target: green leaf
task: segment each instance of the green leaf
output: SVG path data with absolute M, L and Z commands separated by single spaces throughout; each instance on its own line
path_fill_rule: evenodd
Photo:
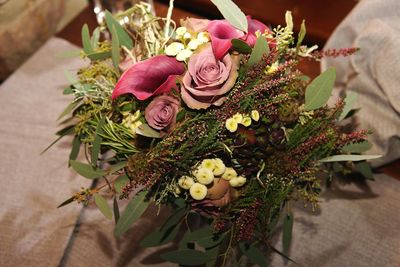
M 98 43 L 100 38 L 100 28 L 98 27 L 96 27 L 92 34 L 91 40 L 91 44 L 94 50 L 95 49 L 98 47 Z
M 292 238 L 293 222 L 293 215 L 292 213 L 288 213 L 284 218 L 283 225 L 283 234 L 282 239 L 283 253 L 287 254 L 289 250 Z
M 71 166 L 77 173 L 86 178 L 91 179 L 95 179 L 105 175 L 106 174 L 103 170 L 96 168 L 98 169 L 93 169 L 93 167 L 91 165 L 79 162 L 74 160 L 71 160 L 69 161 Z
M 226 236 L 226 234 L 211 234 L 213 235 L 203 237 L 197 240 L 196 239 L 196 243 L 205 248 L 211 248 L 216 246 L 222 243 L 222 242 Z
M 113 215 L 112 211 L 109 206 L 105 198 L 100 195 L 101 194 L 97 194 L 93 196 L 95 197 L 94 198 L 95 202 L 96 205 L 106 218 L 111 219 Z
M 92 60 L 101 60 L 111 57 L 112 55 L 111 51 L 105 51 L 103 52 L 98 52 L 86 55 Z
M 136 133 L 146 137 L 155 138 L 161 138 L 160 133 L 150 127 L 150 126 L 146 124 L 142 124 L 136 128 Z
M 370 180 L 374 180 L 373 174 L 372 170 L 370 166 L 367 162 L 363 161 L 355 163 L 356 170 L 357 169 L 366 179 Z
M 153 247 L 162 245 L 166 244 L 170 242 L 175 238 L 178 233 L 180 229 L 181 224 L 179 223 L 166 230 L 167 231 L 161 231 L 163 230 L 159 229 L 151 233 L 143 238 L 140 243 L 140 246 L 145 247 Z
M 329 68 L 324 72 L 317 77 L 307 86 L 305 96 L 305 110 L 314 110 L 324 106 L 327 102 L 332 93 L 332 91 L 336 77 L 336 70 L 333 68 Z
M 296 54 L 298 54 L 299 49 L 305 37 L 306 33 L 305 19 L 304 21 L 303 19 L 298 36 L 298 38 L 296 46 Z
M 216 261 L 217 260 L 220 248 L 221 247 L 217 246 L 209 249 L 206 249 L 207 253 L 209 253 L 212 258 L 211 260 L 206 263 L 206 267 L 215 267 Z
M 354 92 L 350 91 L 347 95 L 344 101 L 345 103 L 345 104 L 343 108 L 342 112 L 339 117 L 338 119 L 339 121 L 344 119 L 349 113 L 352 109 L 352 107 L 354 103 L 357 98 L 357 94 Z
M 108 171 L 106 172 L 109 174 L 113 174 L 118 171 L 124 168 L 127 164 L 127 162 L 126 161 L 122 161 L 118 163 L 111 166 L 110 167 Z
M 65 206 L 73 202 L 74 202 L 75 198 L 74 196 L 72 197 L 71 197 L 63 202 L 59 205 L 56 207 L 59 208 Z
M 61 137 L 64 136 L 71 134 L 75 132 L 75 125 L 69 125 L 64 128 L 56 132 L 56 135 L 61 136 Z
M 118 223 L 118 221 L 120 217 L 119 208 L 117 198 L 118 197 L 114 196 L 113 201 L 113 210 L 115 223 Z
M 178 113 L 176 117 L 176 121 L 178 122 L 182 121 L 185 117 L 186 113 L 185 109 L 181 109 Z
M 96 167 L 97 165 L 98 158 L 100 151 L 102 139 L 101 135 L 103 132 L 103 130 L 102 129 L 105 123 L 105 118 L 107 117 L 102 117 L 102 118 L 99 122 L 96 128 L 94 139 L 93 144 L 92 142 L 91 157 L 91 162 L 93 167 Z
M 146 200 L 147 191 L 142 191 L 136 194 L 133 198 L 128 204 L 126 208 L 122 214 L 115 228 L 114 233 L 117 236 L 119 236 L 128 230 L 131 225 L 138 219 L 139 219 L 148 207 L 150 203 L 150 202 Z
M 90 41 L 90 37 L 88 25 L 86 23 L 82 28 L 81 34 L 82 38 L 83 50 L 85 53 L 85 54 L 89 54 L 93 53 L 93 49 L 92 45 Z
M 73 94 L 73 88 L 70 86 L 66 87 L 63 91 L 64 96 L 65 95 L 68 95 Z
M 120 194 L 121 192 L 122 194 L 122 188 L 130 181 L 127 175 L 125 174 L 124 174 L 120 176 L 115 180 L 114 185 L 115 191 Z
M 187 212 L 187 207 L 185 206 L 175 210 L 170 217 L 169 217 L 161 228 L 161 231 L 165 231 L 167 230 L 178 223 L 183 217 Z
M 209 261 L 213 259 L 213 255 L 211 253 L 188 249 L 184 249 L 182 250 L 178 250 L 165 253 L 164 253 L 159 256 L 164 260 L 179 264 L 191 266 L 196 265 L 206 264 Z
M 120 57 L 120 45 L 119 41 L 118 36 L 115 32 L 115 27 L 113 24 L 112 29 L 112 49 L 111 53 L 112 59 L 113 64 L 116 69 L 119 69 Z
M 250 57 L 248 61 L 248 65 L 251 66 L 258 63 L 262 58 L 264 54 L 267 55 L 268 55 L 270 51 L 269 48 L 268 43 L 265 37 L 261 35 L 257 39 L 254 48 L 251 53 Z
M 368 141 L 366 140 L 358 143 L 354 143 L 343 146 L 342 149 L 343 152 L 352 153 L 362 153 L 368 150 L 372 147 L 372 144 Z
M 69 160 L 76 160 L 77 156 L 78 156 L 81 144 L 80 137 L 77 135 L 76 135 L 73 140 L 72 144 L 72 148 L 69 156 Z
M 110 12 L 106 10 L 105 14 L 105 18 L 107 26 L 110 32 L 111 32 L 113 36 L 113 38 L 116 34 L 120 44 L 126 47 L 127 49 L 131 50 L 133 47 L 133 42 L 130 36 L 129 35 L 119 23 L 120 22 L 116 21 Z
M 189 232 L 186 238 L 186 241 L 189 242 L 195 242 L 200 239 L 205 237 L 212 236 L 213 234 L 213 230 L 211 226 L 209 225 L 206 226 L 193 232 Z
M 79 82 L 77 78 L 72 74 L 69 71 L 65 70 L 64 71 L 64 75 L 68 82 L 73 85 L 74 84 L 78 83 Z
M 238 52 L 244 54 L 248 54 L 252 52 L 252 48 L 245 42 L 239 39 L 233 39 L 231 40 L 232 46 L 232 48 Z
M 226 20 L 233 26 L 242 31 L 247 33 L 248 31 L 248 24 L 246 16 L 234 2 L 230 0 L 211 0 L 211 1 L 218 9 Z
M 376 159 L 381 157 L 381 155 L 335 155 L 333 156 L 329 156 L 318 161 L 323 162 L 329 162 L 346 161 L 360 161 L 365 160 Z
M 268 264 L 263 254 L 259 249 L 252 245 L 244 244 L 246 243 L 241 242 L 240 244 L 239 242 L 239 247 L 242 253 L 250 259 L 253 263 L 258 265 L 261 267 L 266 267 L 269 265 Z

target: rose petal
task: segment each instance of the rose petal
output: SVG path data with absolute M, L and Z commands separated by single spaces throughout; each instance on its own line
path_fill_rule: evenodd
M 212 46 L 216 59 L 220 59 L 228 52 L 232 45 L 231 40 L 236 38 L 240 38 L 244 36 L 244 34 L 242 31 L 238 30 L 234 27 L 228 22 L 224 20 L 214 20 L 209 23 L 207 27 L 207 31 L 208 31 L 211 37 Z
M 173 88 L 177 88 L 175 81 L 177 76 L 183 74 L 184 70 L 184 64 L 178 61 L 173 57 L 169 57 L 164 55 L 160 55 L 137 63 L 132 66 L 122 74 L 114 89 L 112 96 L 113 100 L 123 94 L 133 94 L 138 100 L 144 100 L 152 96 L 168 92 Z

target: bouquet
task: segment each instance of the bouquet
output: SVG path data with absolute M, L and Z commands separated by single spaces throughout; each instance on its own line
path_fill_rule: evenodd
M 333 105 L 327 105 L 335 80 L 335 69 L 328 69 L 312 81 L 297 68 L 300 59 L 317 60 L 325 56 L 346 56 L 356 52 L 355 48 L 322 51 L 301 44 L 307 31 L 303 20 L 298 37 L 294 38 L 291 12 L 286 12 L 286 26 L 279 26 L 273 29 L 246 15 L 230 0 L 212 0 L 224 16 L 225 20 L 211 20 L 188 18 L 181 21 L 179 26 L 168 17 L 160 18 L 152 14 L 148 5 L 142 3 L 114 16 L 108 12 L 104 13 L 105 23 L 90 34 L 86 24 L 82 30 L 83 50 L 80 56 L 89 59 L 89 64 L 78 71 L 77 77 L 63 93 L 73 95 L 73 101 L 60 116 L 71 116 L 64 122 L 68 125 L 58 133 L 61 137 L 68 134 L 74 134 L 69 164 L 76 172 L 88 179 L 99 179 L 97 187 L 82 189 L 59 206 L 75 202 L 86 204 L 94 203 L 107 218 L 116 220 L 115 235 L 120 236 L 142 215 L 150 204 L 170 206 L 173 212 L 162 226 L 142 240 L 141 245 L 146 247 L 162 245 L 175 240 L 179 245 L 177 250 L 161 254 L 162 259 L 184 265 L 225 266 L 228 261 L 239 263 L 245 258 L 260 266 L 268 266 L 264 253 L 271 250 L 287 257 L 293 223 L 289 201 L 302 201 L 313 208 L 317 207 L 322 179 L 332 180 L 333 173 L 357 169 L 369 179 L 372 171 L 366 161 L 378 156 L 360 154 L 369 148 L 366 130 L 349 130 L 340 123 L 354 113 L 351 106 L 355 96 L 350 94 Z M 283 223 L 283 249 L 274 248 L 269 241 L 278 223 Z M 119 207 L 120 199 L 130 199 L 122 213 Z M 80 149 L 86 157 L 87 163 L 77 159 Z M 112 209 L 108 199 L 113 199 Z

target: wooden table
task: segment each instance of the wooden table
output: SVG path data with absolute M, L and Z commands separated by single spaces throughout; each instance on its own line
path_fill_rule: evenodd
M 85 23 L 88 24 L 90 31 L 93 31 L 97 24 L 96 18 L 93 12 L 93 5 L 90 3 L 88 7 L 83 10 L 77 17 L 60 32 L 56 35 L 65 39 L 78 46 L 82 46 L 80 30 Z M 175 7 L 172 17 L 175 21 L 179 21 L 181 18 L 192 17 L 202 18 L 202 16 L 186 10 L 181 7 L 187 7 L 184 1 L 178 1 L 178 7 Z M 300 63 L 300 68 L 303 72 L 311 77 L 316 77 L 320 72 L 320 65 L 316 62 L 306 60 Z M 382 172 L 393 177 L 400 180 L 400 159 L 394 162 L 378 169 L 377 172 Z M 321 30 L 321 33 L 317 39 L 319 38 L 320 45 L 325 41 L 334 28 L 332 23 L 338 23 L 341 21 L 336 21 L 332 22 L 326 22 L 326 23 L 325 30 Z M 156 13 L 160 16 L 166 16 L 168 7 L 164 0 L 159 1 L 154 1 L 154 6 Z M 341 8 L 340 11 L 343 17 L 345 16 L 344 12 L 350 11 L 349 7 L 355 6 L 353 2 L 349 0 L 346 6 Z M 198 10 L 204 14 L 204 6 Z M 300 12 L 297 8 L 296 16 L 301 16 Z M 201 1 L 196 0 L 197 3 L 205 1 L 199 0 Z M 302 11 L 311 16 L 307 11 Z M 192 3 L 192 1 L 186 1 L 186 3 Z M 317 31 L 314 30 L 315 35 Z

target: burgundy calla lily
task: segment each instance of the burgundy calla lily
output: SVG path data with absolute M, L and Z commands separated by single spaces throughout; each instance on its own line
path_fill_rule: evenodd
M 212 46 L 214 54 L 217 59 L 222 59 L 230 49 L 232 45 L 231 40 L 233 39 L 242 38 L 244 35 L 244 33 L 234 27 L 228 22 L 225 20 L 215 20 L 210 22 L 209 22 L 207 26 L 207 30 L 211 37 Z
M 243 37 L 241 39 L 246 42 L 249 46 L 254 47 L 255 43 L 256 43 L 257 37 L 255 34 L 258 30 L 260 33 L 264 33 L 266 31 L 270 31 L 269 27 L 264 24 L 261 22 L 255 19 L 252 19 L 251 16 L 247 16 L 248 26 L 248 33 Z
M 175 83 L 176 77 L 183 74 L 185 70 L 183 62 L 179 62 L 173 57 L 169 57 L 164 55 L 160 55 L 148 59 L 135 64 L 128 69 L 122 74 L 113 91 L 112 96 L 113 101 L 119 96 L 125 94 L 133 94 L 137 99 L 142 100 L 148 99 L 151 96 L 169 92 L 173 88 L 177 88 Z

